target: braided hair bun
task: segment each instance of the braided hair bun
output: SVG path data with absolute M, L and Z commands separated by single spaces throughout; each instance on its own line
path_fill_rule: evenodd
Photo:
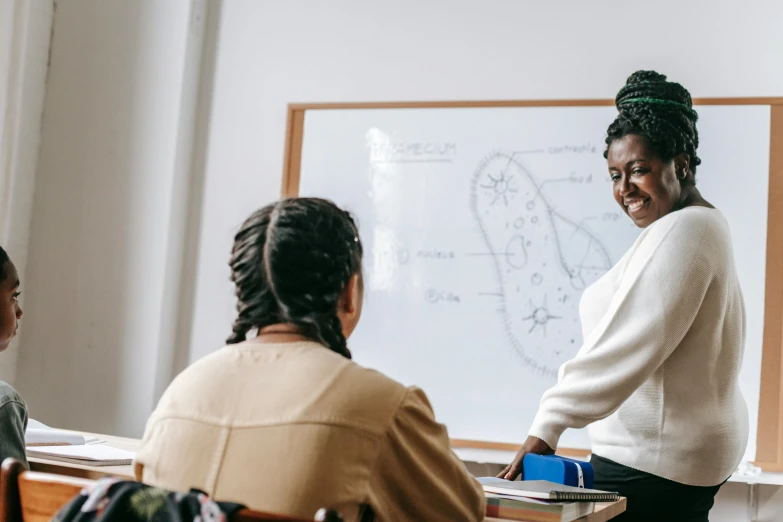
M 686 153 L 690 159 L 691 183 L 697 167 L 701 162 L 696 152 L 698 147 L 697 114 L 694 110 L 690 92 L 678 83 L 667 81 L 667 77 L 654 71 L 637 71 L 629 77 L 624 87 L 618 92 L 615 101 L 619 114 L 607 131 L 606 143 L 607 147 L 603 157 L 608 157 L 608 149 L 612 142 L 630 134 L 642 136 L 661 158 L 667 161 L 682 153 Z

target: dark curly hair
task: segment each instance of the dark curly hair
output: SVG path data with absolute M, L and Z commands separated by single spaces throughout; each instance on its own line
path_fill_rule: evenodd
M 8 275 L 6 265 L 10 260 L 9 256 L 4 248 L 0 247 L 0 282 L 4 282 Z
M 613 141 L 630 134 L 640 135 L 665 162 L 682 153 L 686 153 L 689 157 L 690 176 L 685 179 L 693 184 L 697 166 L 702 162 L 696 153 L 699 143 L 698 132 L 696 126 L 697 114 L 694 110 L 690 93 L 681 84 L 668 81 L 666 76 L 653 71 L 637 71 L 628 78 L 624 87 L 618 92 L 615 101 L 619 114 L 607 130 L 605 158 L 607 158 L 609 147 Z
M 238 314 L 226 343 L 234 344 L 244 341 L 248 332 L 255 328 L 260 329 L 273 324 L 286 323 L 295 325 L 301 334 L 350 359 L 351 358 L 337 313 L 339 298 L 352 276 L 361 273 L 363 249 L 353 217 L 329 201 L 317 198 L 290 198 L 268 205 L 250 215 L 236 235 L 230 263 L 232 273 L 231 278 L 236 288 Z

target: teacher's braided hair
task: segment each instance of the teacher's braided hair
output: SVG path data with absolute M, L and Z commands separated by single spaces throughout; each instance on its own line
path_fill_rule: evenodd
M 234 344 L 244 341 L 249 331 L 275 324 L 286 323 L 296 326 L 301 334 L 346 357 L 351 358 L 337 313 L 340 296 L 353 275 L 360 274 L 363 251 L 355 222 L 350 215 L 329 201 L 317 198 L 291 198 L 268 205 L 252 214 L 236 234 L 230 262 L 231 277 L 236 289 L 238 314 L 226 343 Z
M 637 71 L 628 78 L 624 87 L 618 92 L 615 101 L 619 114 L 607 131 L 606 143 L 607 147 L 603 157 L 608 157 L 608 148 L 613 141 L 630 134 L 638 135 L 644 138 L 648 144 L 663 160 L 668 161 L 682 153 L 686 153 L 689 157 L 690 176 L 686 177 L 687 182 L 694 183 L 695 168 L 702 162 L 696 153 L 699 143 L 698 132 L 696 126 L 697 114 L 693 109 L 692 99 L 688 90 L 678 83 L 668 81 L 666 76 L 653 71 Z

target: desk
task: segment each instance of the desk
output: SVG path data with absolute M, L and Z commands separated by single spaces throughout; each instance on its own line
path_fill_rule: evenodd
M 43 472 L 95 480 L 105 476 L 116 476 L 126 479 L 135 480 L 133 465 L 117 466 L 89 466 L 38 458 L 29 458 L 28 460 L 32 471 Z M 106 445 L 129 451 L 137 452 L 140 446 L 141 440 L 82 432 L 76 432 L 88 437 L 94 437 L 105 441 Z
M 94 480 L 107 476 L 116 476 L 126 479 L 135 480 L 133 465 L 119 466 L 88 466 L 37 458 L 28 458 L 31 470 Z M 595 512 L 574 522 L 607 522 L 626 510 L 626 499 L 622 498 L 618 502 L 597 504 Z M 106 445 L 134 452 L 139 451 L 141 440 L 83 432 L 76 432 L 88 437 L 94 437 L 105 441 Z M 484 522 L 492 522 L 505 520 L 496 518 L 486 518 Z

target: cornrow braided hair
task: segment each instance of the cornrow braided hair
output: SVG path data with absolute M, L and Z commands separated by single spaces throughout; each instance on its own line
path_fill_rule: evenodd
M 233 281 L 236 288 L 238 314 L 227 342 L 233 344 L 244 341 L 249 330 L 286 322 L 295 325 L 303 335 L 346 357 L 351 358 L 337 313 L 340 296 L 352 276 L 361 272 L 363 250 L 356 225 L 352 217 L 331 202 L 320 198 L 291 198 L 266 206 L 250 216 L 236 235 L 230 263 Z
M 696 153 L 699 141 L 696 123 L 699 115 L 694 111 L 691 95 L 683 86 L 678 83 L 667 81 L 667 77 L 654 71 L 637 71 L 629 77 L 624 87 L 618 92 L 615 101 L 619 114 L 607 130 L 605 158 L 608 157 L 608 149 L 612 142 L 630 134 L 641 135 L 663 160 L 668 161 L 683 152 L 689 156 L 690 175 L 686 180 L 693 184 L 697 166 L 702 162 Z

